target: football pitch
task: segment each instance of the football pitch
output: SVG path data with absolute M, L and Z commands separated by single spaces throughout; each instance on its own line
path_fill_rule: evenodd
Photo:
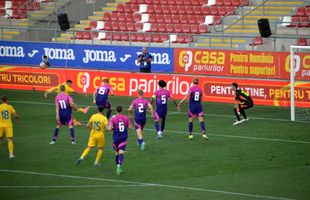
M 56 145 L 49 145 L 56 124 L 54 100 L 54 94 L 45 99 L 42 92 L 30 91 L 17 91 L 0 89 L 0 96 L 6 94 L 9 98 L 10 104 L 14 106 L 21 119 L 18 125 L 14 120 L 15 159 L 9 160 L 6 139 L 0 147 L 0 200 L 52 200 L 59 199 L 63 200 L 106 199 L 132 199 L 136 200 L 155 199 L 169 199 L 181 200 L 196 199 L 229 200 L 233 199 L 240 200 L 273 199 L 277 200 L 292 199 L 310 199 L 310 122 L 289 122 L 289 108 L 255 106 L 247 112 L 251 120 L 237 126 L 232 126 L 234 119 L 232 108 L 232 104 L 204 103 L 204 108 L 207 132 L 210 141 L 203 140 L 200 131 L 199 123 L 194 120 L 194 140 L 187 140 L 187 104 L 183 105 L 181 112 L 177 112 L 173 103 L 169 104 L 169 111 L 164 137 L 160 140 L 156 140 L 153 120 L 149 116 L 144 135 L 147 148 L 142 152 L 136 145 L 136 135 L 134 130 L 130 130 L 128 142 L 123 167 L 123 173 L 119 176 L 115 175 L 115 164 L 111 133 L 106 133 L 106 144 L 100 166 L 93 165 L 97 151 L 96 147 L 79 166 L 75 164 L 88 142 L 89 130 L 84 126 L 75 127 L 76 145 L 71 145 L 68 127 L 61 127 Z M 72 95 L 77 105 L 92 105 L 88 114 L 74 112 L 74 116 L 80 121 L 86 123 L 90 116 L 96 112 L 91 96 Z M 119 97 L 110 97 L 110 101 L 113 107 L 120 103 L 127 110 L 133 98 Z

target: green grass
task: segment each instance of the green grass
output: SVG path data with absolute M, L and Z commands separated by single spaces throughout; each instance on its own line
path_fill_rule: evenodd
M 248 111 L 251 120 L 238 126 L 231 126 L 234 120 L 231 104 L 206 103 L 204 110 L 209 141 L 205 142 L 200 135 L 196 134 L 192 142 L 187 139 L 187 123 L 186 104 L 182 112 L 176 113 L 172 104 L 170 106 L 171 111 L 169 115 L 165 134 L 163 140 L 155 140 L 154 123 L 149 117 L 145 132 L 146 150 L 142 152 L 136 147 L 136 136 L 134 130 L 130 131 L 126 154 L 123 167 L 124 173 L 119 176 L 115 175 L 114 153 L 111 144 L 111 133 L 106 133 L 106 146 L 102 160 L 102 166 L 98 167 L 92 166 L 97 152 L 95 148 L 87 157 L 84 162 L 77 166 L 75 162 L 81 154 L 87 143 L 89 131 L 84 127 L 75 127 L 77 145 L 71 146 L 67 127 L 62 128 L 56 145 L 49 145 L 56 122 L 55 117 L 54 94 L 44 100 L 43 93 L 6 90 L 0 90 L 0 96 L 6 94 L 22 119 L 20 124 L 14 123 L 15 149 L 16 160 L 9 160 L 6 140 L 0 148 L 0 200 L 57 199 L 114 199 L 119 198 L 139 200 L 150 199 L 204 199 L 221 200 L 240 199 L 244 200 L 259 199 L 309 199 L 310 193 L 310 123 L 289 122 L 289 108 L 256 106 Z M 122 104 L 126 109 L 133 98 L 117 97 L 110 98 L 112 105 Z M 75 102 L 80 105 L 92 105 L 92 99 L 74 95 Z M 87 115 L 80 113 L 73 113 L 81 121 L 87 121 L 91 114 L 95 112 L 94 106 Z M 196 120 L 194 126 L 195 132 L 199 134 L 199 126 Z

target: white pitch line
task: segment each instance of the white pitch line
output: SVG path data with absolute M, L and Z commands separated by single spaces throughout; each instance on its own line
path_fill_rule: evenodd
M 39 102 L 25 101 L 11 101 L 9 102 L 16 103 L 32 104 L 37 105 L 46 105 L 53 106 L 56 104 L 52 103 Z M 272 121 L 288 122 L 292 122 L 288 119 L 279 119 L 273 118 L 255 117 L 250 117 L 253 119 L 261 120 Z M 223 117 L 229 118 L 233 118 L 236 116 L 230 115 L 225 115 L 217 114 L 207 113 L 206 116 Z M 187 114 L 187 112 L 170 112 L 167 114 Z M 298 123 L 308 123 L 310 122 L 300 121 L 295 121 Z M 80 105 L 84 107 L 87 106 L 89 105 Z M 89 107 L 96 108 L 96 106 L 95 106 L 91 106 Z
M 286 142 L 293 143 L 310 144 L 310 140 L 308 143 L 308 141 L 292 140 L 281 139 L 271 138 L 269 138 L 254 137 L 246 136 L 235 135 L 217 134 L 211 134 L 207 133 L 207 135 L 210 135 L 218 137 L 236 138 L 241 139 L 261 140 L 266 141 Z M 188 134 L 188 132 L 180 131 L 166 130 L 163 132 L 168 132 L 182 134 Z M 152 131 L 156 131 L 153 129 L 145 129 L 143 130 Z M 192 133 L 196 135 L 202 134 L 200 133 Z
M 58 174 L 46 173 L 27 171 L 14 170 L 0 169 L 0 172 L 15 173 L 24 174 L 28 174 L 46 176 L 57 177 L 68 178 L 77 179 L 94 180 L 98 181 L 115 182 L 120 183 L 135 184 L 139 185 L 156 187 L 169 188 L 197 191 L 214 193 L 231 195 L 236 196 L 242 196 L 255 198 L 264 199 L 286 200 L 294 200 L 294 199 L 282 197 L 278 197 L 262 195 L 251 194 L 235 192 L 232 192 L 220 190 L 216 190 L 204 188 L 197 188 L 181 186 L 170 185 L 153 183 L 138 182 L 134 181 L 129 181 L 113 179 L 102 178 L 86 177 L 82 176 L 66 175 Z
M 25 189 L 32 188 L 30 189 L 41 188 L 39 189 L 44 188 L 79 188 L 105 188 L 122 187 L 146 187 L 149 185 L 133 184 L 128 185 L 122 184 L 124 185 L 70 185 L 51 185 L 47 186 L 33 185 L 19 185 L 21 186 L 16 185 L 12 186 L 14 185 L 8 186 L 10 185 L 2 186 L 0 184 L 0 189 L 3 188 L 14 188 L 19 189 L 17 188 Z

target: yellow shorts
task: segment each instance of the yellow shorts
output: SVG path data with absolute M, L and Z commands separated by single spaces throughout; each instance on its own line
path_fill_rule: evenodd
M 97 145 L 98 145 L 98 148 L 103 148 L 105 145 L 105 138 L 103 134 L 98 134 L 90 136 L 88 143 L 89 148 L 90 147 L 93 147 Z
M 7 138 L 12 137 L 13 137 L 13 127 L 0 127 L 0 137 L 4 137 L 4 134 Z

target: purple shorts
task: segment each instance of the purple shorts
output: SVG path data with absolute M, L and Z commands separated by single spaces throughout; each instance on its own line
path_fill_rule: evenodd
M 57 120 L 57 125 L 65 125 L 72 126 L 73 124 L 73 117 L 72 115 L 66 116 L 64 116 L 60 115 L 59 118 L 58 122 Z
M 127 137 L 124 138 L 124 137 L 119 138 L 115 137 L 113 137 L 113 147 L 115 151 L 117 151 L 121 150 L 125 151 L 127 142 Z
M 188 113 L 188 117 L 192 118 L 196 116 L 199 117 L 199 116 L 203 116 L 203 110 L 201 105 L 193 105 L 189 107 Z
M 111 104 L 107 101 L 102 102 L 98 101 L 97 103 L 96 101 L 97 106 L 103 106 L 105 110 L 106 109 L 111 109 Z
M 146 123 L 146 119 L 136 119 L 135 117 L 134 122 L 136 131 L 138 129 L 144 130 L 143 129 Z

